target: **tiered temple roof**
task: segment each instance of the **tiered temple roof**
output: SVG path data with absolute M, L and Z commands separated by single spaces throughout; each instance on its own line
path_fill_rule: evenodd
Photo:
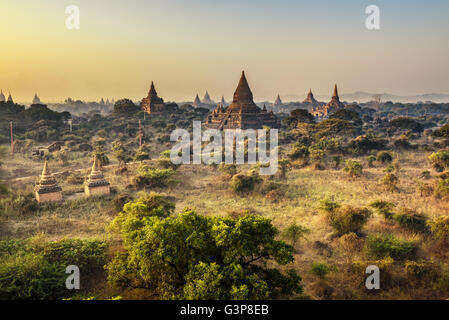
M 211 113 L 207 116 L 205 126 L 209 128 L 220 129 L 234 129 L 238 128 L 243 129 L 259 129 L 266 125 L 273 128 L 279 128 L 280 124 L 279 119 L 274 115 L 272 111 L 268 112 L 264 112 L 253 102 L 253 96 L 248 84 L 244 71 L 243 71 L 238 85 L 234 94 L 232 103 L 225 109 L 221 104 Z
M 158 96 L 154 86 L 154 84 L 152 80 L 150 89 L 146 98 L 142 99 L 141 106 L 142 109 L 146 112 L 150 114 L 156 114 L 154 115 L 163 114 L 167 112 L 165 103 L 164 103 L 163 99 Z
M 318 101 L 315 99 L 311 89 L 310 89 L 306 99 L 302 102 L 305 104 L 309 104 L 316 105 L 318 104 Z
M 103 173 L 102 172 L 100 164 L 96 156 L 95 155 L 90 175 L 86 182 L 85 186 L 92 188 L 92 187 L 109 186 L 110 184 L 104 177 Z
M 54 193 L 61 192 L 62 188 L 57 184 L 56 180 L 52 177 L 48 164 L 47 160 L 45 160 L 43 169 L 40 180 L 39 181 L 36 185 L 34 189 L 35 192 L 39 194 Z

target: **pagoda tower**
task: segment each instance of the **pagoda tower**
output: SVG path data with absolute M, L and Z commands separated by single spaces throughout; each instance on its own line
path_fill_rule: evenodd
M 279 128 L 280 124 L 279 119 L 271 112 L 264 112 L 253 102 L 253 95 L 249 87 L 244 71 L 243 71 L 238 85 L 234 94 L 232 103 L 225 109 L 221 106 L 208 115 L 206 119 L 205 126 L 208 128 L 223 130 L 221 129 L 260 129 L 264 126 L 268 126 L 272 128 Z
M 32 104 L 41 104 L 40 98 L 36 95 L 38 94 L 36 93 L 33 99 Z
M 193 103 L 193 106 L 198 107 L 201 105 L 201 101 L 198 95 L 199 94 L 197 94 Z
M 150 89 L 146 98 L 142 99 L 141 106 L 142 109 L 146 112 L 150 114 L 159 115 L 165 114 L 168 110 L 166 110 L 166 104 L 165 104 L 163 99 L 158 96 L 156 91 L 155 88 L 154 83 L 152 80 Z
M 282 101 L 279 94 L 278 94 L 276 99 L 274 103 L 274 107 L 279 107 L 283 105 Z
M 110 195 L 110 183 L 105 179 L 103 174 L 99 163 L 95 155 L 90 175 L 89 176 L 85 183 L 85 194 L 89 196 Z
M 339 109 L 344 108 L 344 104 L 340 102 L 340 100 L 339 98 L 337 84 L 335 84 L 332 98 L 330 102 L 326 105 L 328 109 L 338 110 Z
M 303 102 L 304 104 L 308 104 L 317 105 L 318 103 L 319 102 L 315 99 L 311 89 L 310 89 L 308 94 L 306 98 Z
M 13 103 L 13 100 L 10 92 L 8 98 L 7 102 Z
M 209 95 L 208 91 L 207 90 L 202 101 L 203 104 L 210 105 L 214 105 L 215 103 L 216 102 L 212 101 Z
M 5 97 L 3 93 L 1 89 L 0 94 L 0 102 L 5 102 L 5 100 L 6 102 Z
M 34 189 L 36 199 L 39 203 L 61 201 L 62 199 L 62 189 L 57 183 L 55 179 L 53 178 L 49 169 L 47 160 L 45 160 L 43 169 L 41 177 L 39 181 L 36 185 Z

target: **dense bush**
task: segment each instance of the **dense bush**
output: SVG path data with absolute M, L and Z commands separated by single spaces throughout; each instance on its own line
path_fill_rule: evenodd
M 393 212 L 392 210 L 394 209 L 395 205 L 394 203 L 389 202 L 381 200 L 377 200 L 371 203 L 370 202 L 370 207 L 374 208 L 377 212 L 378 213 L 382 215 L 387 219 L 391 219 L 392 218 L 394 213 Z
M 362 135 L 354 139 L 350 142 L 348 147 L 354 150 L 355 154 L 365 154 L 370 152 L 373 150 L 381 150 L 385 148 L 388 142 L 386 139 L 383 139 L 375 137 L 371 135 Z
M 137 169 L 138 175 L 133 179 L 133 183 L 137 188 L 152 187 L 158 187 L 162 188 L 165 187 L 176 182 L 171 177 L 176 173 L 171 169 L 155 169 L 151 168 L 146 165 L 142 165 Z
M 421 232 L 428 232 L 427 221 L 427 217 L 424 215 L 418 213 L 410 209 L 404 208 L 398 213 L 394 214 L 393 219 L 398 222 L 400 226 L 412 231 Z
M 382 151 L 377 154 L 377 160 L 383 163 L 388 163 L 393 161 L 393 157 L 390 153 L 385 151 Z
M 245 194 L 249 193 L 254 190 L 255 186 L 261 182 L 262 181 L 258 174 L 254 172 L 250 172 L 249 174 L 238 174 L 233 176 L 230 183 L 232 190 L 239 194 Z
M 436 171 L 441 172 L 442 172 L 449 169 L 449 150 L 441 150 L 429 156 L 429 159 L 432 165 Z
M 363 166 L 358 161 L 349 159 L 346 162 L 346 166 L 344 169 L 347 173 L 348 171 L 349 176 L 354 177 L 359 177 L 362 175 L 363 171 Z
M 377 234 L 368 236 L 366 243 L 366 248 L 369 256 L 376 259 L 382 259 L 387 257 L 391 257 L 395 260 L 403 260 L 412 257 L 416 250 L 416 246 L 413 242 L 399 239 L 391 235 L 385 235 Z
M 445 216 L 441 216 L 427 222 L 431 232 L 434 237 L 445 241 L 449 241 L 449 216 L 447 215 Z
M 67 266 L 76 264 L 80 269 L 80 274 L 86 279 L 93 272 L 101 269 L 106 257 L 106 243 L 94 240 L 65 239 L 52 242 L 44 242 L 40 239 L 28 239 L 26 240 L 8 240 L 0 241 L 0 300 L 8 299 L 22 299 L 33 300 L 66 298 L 74 294 L 73 290 L 66 290 L 65 281 L 68 276 L 65 272 Z
M 330 225 L 336 230 L 336 234 L 340 236 L 352 232 L 359 233 L 371 215 L 371 211 L 366 208 L 356 208 L 348 206 L 343 206 L 330 211 L 328 214 L 328 220 Z

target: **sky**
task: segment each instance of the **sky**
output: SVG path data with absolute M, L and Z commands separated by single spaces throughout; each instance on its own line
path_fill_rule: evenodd
M 44 103 L 62 101 L 68 97 L 89 101 L 111 98 L 130 98 L 136 101 L 147 95 L 150 84 L 153 79 L 159 95 L 167 101 L 192 101 L 197 93 L 202 97 L 207 89 L 213 99 L 219 100 L 223 94 L 226 100 L 231 100 L 242 70 L 245 72 L 256 101 L 274 100 L 277 94 L 305 96 L 310 87 L 316 95 L 331 95 L 334 82 L 339 84 L 340 93 L 361 91 L 410 95 L 429 93 L 449 93 L 449 1 L 445 0 L 369 0 L 145 0 L 0 0 L 0 87 L 7 96 L 9 90 L 16 102 L 30 102 L 36 92 Z M 380 8 L 380 30 L 367 30 L 365 8 L 373 4 Z M 80 8 L 80 30 L 66 29 L 66 8 L 71 4 Z

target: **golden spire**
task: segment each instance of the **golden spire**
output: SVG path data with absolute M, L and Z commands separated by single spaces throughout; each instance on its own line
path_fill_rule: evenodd
M 48 177 L 50 175 L 50 171 L 48 167 L 48 162 L 46 158 L 44 164 L 44 165 L 42 173 L 42 178 Z
M 333 97 L 338 97 L 338 93 L 337 84 L 335 84 L 334 90 Z

